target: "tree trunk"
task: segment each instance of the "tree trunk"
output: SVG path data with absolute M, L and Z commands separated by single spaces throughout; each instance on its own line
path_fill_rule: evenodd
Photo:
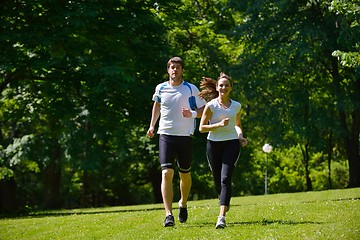
M 349 135 L 350 136 L 345 139 L 345 144 L 347 156 L 349 164 L 349 183 L 348 187 L 360 187 L 360 160 L 359 145 L 360 123 L 360 110 L 358 110 L 353 112 L 352 117 L 352 123 L 351 130 Z
M 88 170 L 84 170 L 83 172 L 82 181 L 81 201 L 81 207 L 84 208 L 91 207 L 91 204 L 89 199 L 90 195 L 89 190 L 89 175 Z
M 346 116 L 346 112 L 343 108 L 339 112 L 339 121 L 343 132 L 346 133 L 343 136 L 349 167 L 349 183 L 348 187 L 360 187 L 360 153 L 359 151 L 360 147 L 359 143 L 360 129 L 360 108 L 359 110 L 360 102 L 360 80 L 359 73 L 356 74 L 356 69 L 355 74 L 356 79 L 354 82 L 354 94 L 350 96 L 351 98 L 353 109 L 349 117 Z M 332 71 L 331 71 L 334 81 L 337 97 L 342 96 L 341 92 L 339 92 L 341 88 L 339 71 L 338 66 L 338 60 L 335 58 L 333 58 L 332 63 Z
M 162 198 L 161 189 L 161 182 L 162 178 L 161 175 L 161 171 L 158 170 L 158 168 L 154 167 L 150 169 L 150 180 L 152 185 L 153 191 L 153 192 L 155 203 L 161 203 L 163 202 Z
M 333 153 L 333 144 L 332 140 L 333 136 L 332 132 L 330 129 L 329 140 L 328 157 L 328 181 L 329 187 L 330 189 L 334 188 L 332 187 L 331 172 L 331 161 Z
M 15 180 L 13 177 L 7 180 L 0 181 L 0 212 L 9 213 L 15 213 L 18 209 L 16 194 L 17 194 L 17 185 Z
M 55 209 L 60 207 L 60 198 L 59 200 L 60 192 L 60 185 L 61 173 L 60 166 L 61 152 L 60 145 L 56 144 L 53 151 L 53 155 L 50 160 L 50 162 L 46 165 L 45 170 L 45 198 L 44 202 L 45 206 L 43 206 L 47 209 Z
M 305 169 L 306 187 L 306 191 L 311 191 L 313 190 L 312 183 L 310 176 L 309 167 L 309 157 L 308 146 L 306 143 L 303 150 L 302 146 L 301 148 L 303 156 L 303 162 Z
M 359 142 L 360 134 L 360 81 L 359 71 L 357 78 L 354 84 L 355 92 L 355 104 L 356 102 L 355 109 L 352 113 L 352 119 L 351 132 L 349 142 L 346 148 L 348 153 L 349 169 L 349 177 L 350 175 L 349 183 L 349 187 L 360 187 L 360 144 Z

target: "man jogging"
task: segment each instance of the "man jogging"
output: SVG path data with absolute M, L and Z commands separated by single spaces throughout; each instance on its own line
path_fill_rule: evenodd
M 180 178 L 180 189 L 181 197 L 179 201 L 179 213 L 178 220 L 182 223 L 186 222 L 188 216 L 187 207 L 187 201 L 191 187 L 192 181 L 190 172 L 191 168 L 192 154 L 192 137 L 195 127 L 195 118 L 200 118 L 206 102 L 198 96 L 199 91 L 196 86 L 182 80 L 182 75 L 184 67 L 183 59 L 177 57 L 172 57 L 167 64 L 167 69 L 169 77 L 168 81 L 161 83 L 156 86 L 152 100 L 154 101 L 151 118 L 150 126 L 147 132 L 148 137 L 152 138 L 154 136 L 155 126 L 160 117 L 158 132 L 159 136 L 159 160 L 161 165 L 162 173 L 161 191 L 166 215 L 164 223 L 164 227 L 174 226 L 175 222 L 172 211 L 173 193 L 173 187 L 174 165 L 176 159 Z

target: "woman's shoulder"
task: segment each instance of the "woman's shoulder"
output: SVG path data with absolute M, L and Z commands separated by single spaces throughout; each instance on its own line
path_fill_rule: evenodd
M 217 99 L 215 98 L 213 99 L 210 100 L 210 102 L 209 100 L 207 104 L 210 105 L 212 105 L 213 106 L 217 104 Z
M 207 105 L 211 111 L 214 111 L 217 107 L 217 103 L 216 105 L 217 102 L 215 97 L 214 99 L 210 100 L 206 103 L 206 107 Z
M 231 99 L 232 102 L 237 105 L 241 105 L 242 104 L 238 101 L 233 99 Z
M 231 99 L 233 105 L 237 107 L 241 107 L 241 103 L 235 100 Z

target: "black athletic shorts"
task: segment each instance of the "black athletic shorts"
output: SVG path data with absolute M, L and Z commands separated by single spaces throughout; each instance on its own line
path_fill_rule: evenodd
M 176 159 L 179 172 L 186 173 L 190 172 L 191 167 L 192 155 L 192 136 L 173 136 L 161 134 L 159 140 L 159 158 L 162 169 L 174 169 L 175 158 Z

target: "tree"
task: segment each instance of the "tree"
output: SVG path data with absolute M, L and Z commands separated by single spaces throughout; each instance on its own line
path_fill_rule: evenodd
M 360 187 L 360 154 L 359 150 L 360 142 L 360 98 L 359 94 L 360 88 L 360 45 L 359 40 L 360 34 L 359 15 L 359 6 L 358 2 L 353 0 L 345 2 L 345 1 L 334 0 L 330 2 L 330 11 L 336 15 L 341 16 L 336 22 L 336 27 L 339 28 L 338 39 L 339 45 L 332 53 L 333 56 L 337 57 L 337 61 L 333 60 L 333 70 L 331 73 L 334 79 L 334 87 L 336 94 L 342 96 L 348 93 L 349 101 L 341 101 L 337 107 L 339 114 L 340 123 L 342 127 L 345 146 L 349 164 L 349 187 Z M 347 75 L 347 78 L 342 78 L 342 75 Z
M 238 2 L 232 1 L 233 7 L 245 13 L 246 22 L 233 30 L 239 40 L 247 43 L 244 54 L 239 56 L 240 61 L 235 71 L 237 77 L 244 79 L 245 90 L 250 102 L 255 122 L 260 122 L 266 119 L 271 122 L 267 126 L 277 126 L 271 135 L 265 137 L 285 146 L 292 144 L 301 143 L 303 147 L 304 164 L 307 164 L 309 152 L 324 151 L 329 148 L 319 139 L 320 133 L 336 134 L 336 139 L 344 139 L 343 143 L 339 142 L 333 143 L 339 146 L 344 143 L 349 163 L 350 179 L 349 186 L 358 186 L 358 181 L 356 176 L 360 176 L 359 159 L 359 108 L 358 81 L 355 72 L 355 68 L 342 67 L 338 59 L 332 56 L 336 50 L 345 49 L 350 52 L 358 52 L 358 26 L 351 27 L 354 20 L 356 11 L 351 14 L 336 14 L 328 8 L 334 5 L 335 1 L 287 1 L 275 2 L 265 1 L 246 1 Z M 307 177 L 308 190 L 312 189 Z
M 117 178 L 115 166 L 127 167 L 126 161 L 127 142 L 123 140 L 130 123 L 142 123 L 138 112 L 144 105 L 144 100 L 149 94 L 142 94 L 149 89 L 148 84 L 156 81 L 162 60 L 167 48 L 162 40 L 165 32 L 162 24 L 156 16 L 155 1 L 108 1 L 104 2 L 92 1 L 32 1 L 1 2 L 1 69 L 2 81 L 0 87 L 3 99 L 1 113 L 2 136 L 1 143 L 5 148 L 22 136 L 32 135 L 32 144 L 24 144 L 31 162 L 35 163 L 44 179 L 44 207 L 49 208 L 59 207 L 62 191 L 75 190 L 68 187 L 61 189 L 61 182 L 72 182 L 62 177 L 80 178 L 78 191 L 82 191 L 82 201 L 74 201 L 84 206 L 95 205 L 99 202 L 97 197 L 113 186 L 109 186 L 110 182 L 126 181 L 127 179 Z M 25 188 L 29 170 L 15 170 L 26 159 L 22 158 L 14 165 L 9 164 L 11 156 L 5 155 L 2 162 L 2 173 L 11 172 L 10 179 L 15 180 L 21 189 Z M 4 102 L 18 100 L 17 106 L 19 114 L 15 115 Z M 104 175 L 112 175 L 111 180 L 97 187 L 93 184 Z M 31 197 L 24 195 L 22 204 Z M 105 195 L 115 197 L 112 191 Z M 166 6 L 165 2 L 157 1 Z

